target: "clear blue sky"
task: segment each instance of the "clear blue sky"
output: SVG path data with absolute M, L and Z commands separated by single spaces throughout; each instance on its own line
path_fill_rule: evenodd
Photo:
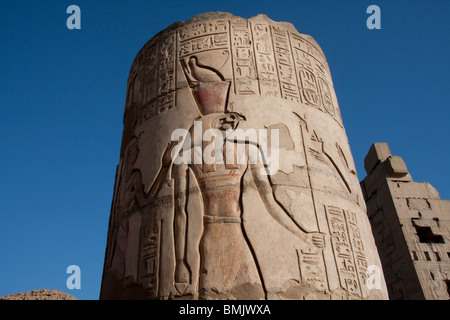
M 155 1 L 60 1 L 1 1 L 0 6 L 0 247 L 0 296 L 41 288 L 62 290 L 80 299 L 98 299 L 100 287 L 110 207 L 122 133 L 122 120 L 128 72 L 135 55 L 152 36 L 174 22 L 187 20 L 193 15 L 209 11 L 227 11 L 247 19 L 263 12 L 276 21 L 290 21 L 300 32 L 312 35 L 322 47 L 329 63 L 342 115 L 360 180 L 365 177 L 363 160 L 371 144 L 379 141 L 388 142 L 393 154 L 403 157 L 415 181 L 428 181 L 441 193 L 441 198 L 450 199 L 449 165 L 450 111 L 450 88 L 448 79 L 450 68 L 450 0 L 389 1 L 373 0 L 338 1 L 308 0 L 238 1 L 234 0 L 196 1 L 159 0 Z M 68 30 L 66 26 L 66 7 L 76 3 L 81 9 L 81 30 Z M 381 30 L 368 30 L 366 8 L 374 3 L 381 8 Z M 66 268 L 73 264 L 81 267 L 81 289 L 68 290 Z

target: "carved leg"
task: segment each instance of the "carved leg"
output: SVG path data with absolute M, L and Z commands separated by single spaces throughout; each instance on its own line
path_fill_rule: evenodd
M 189 285 L 190 281 L 190 277 L 188 269 L 185 262 L 185 250 L 186 242 L 185 244 L 186 234 L 186 214 L 184 209 L 175 211 L 174 224 L 175 250 L 176 265 L 175 270 L 175 286 L 179 294 L 182 295 L 185 291 Z
M 175 204 L 174 227 L 174 237 L 176 266 L 175 269 L 175 285 L 176 289 L 180 295 L 183 295 L 190 283 L 190 274 L 186 262 L 186 229 L 187 215 L 185 209 L 186 201 L 187 181 L 186 177 L 187 171 L 187 167 L 182 164 L 178 165 L 174 165 L 173 173 L 174 181 Z

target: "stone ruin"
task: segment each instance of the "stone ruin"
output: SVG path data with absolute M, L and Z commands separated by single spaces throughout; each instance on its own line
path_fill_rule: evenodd
M 408 170 L 404 161 L 401 157 L 392 155 L 388 143 L 374 143 L 370 149 L 365 159 L 364 164 L 367 175 L 361 184 L 367 207 L 367 212 L 382 263 L 390 300 L 449 300 L 450 296 L 450 201 L 441 199 L 438 192 L 429 182 L 415 182 Z

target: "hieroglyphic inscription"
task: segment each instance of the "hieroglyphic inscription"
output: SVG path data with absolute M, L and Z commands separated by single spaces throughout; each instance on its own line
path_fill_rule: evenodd
M 157 45 L 155 44 L 147 49 L 144 54 L 145 58 L 144 75 L 144 101 L 148 102 L 154 99 L 158 94 L 157 88 L 158 82 L 158 71 L 157 73 L 158 67 L 158 52 Z
M 156 100 L 155 100 L 158 96 L 158 56 L 158 47 L 156 43 L 154 45 L 146 49 L 144 53 L 145 58 L 144 77 L 144 107 L 143 116 L 146 121 L 156 115 Z
M 318 82 L 321 94 L 323 106 L 327 112 L 329 112 L 333 116 L 335 112 L 332 98 L 332 94 L 327 82 L 319 77 Z
M 320 102 L 319 93 L 316 80 L 314 73 L 311 69 L 300 68 L 299 72 L 301 87 L 302 92 L 304 100 L 307 104 L 312 104 L 310 105 L 318 106 Z
M 364 247 L 361 236 L 360 231 L 355 213 L 350 211 L 333 206 L 327 206 L 326 209 L 332 244 L 340 280 L 341 286 L 350 293 L 366 296 L 366 282 L 368 262 L 364 251 Z
M 326 61 L 321 52 L 312 44 L 296 35 L 290 33 L 294 60 L 299 76 L 299 86 L 305 103 L 324 108 L 329 113 L 335 117 L 335 108 L 333 102 L 330 86 L 327 80 L 329 77 L 326 66 Z
M 359 295 L 361 292 L 359 285 L 358 277 L 356 273 L 356 269 L 346 224 L 344 213 L 342 209 L 332 206 L 327 206 L 326 209 L 331 238 L 331 242 L 333 248 L 339 276 L 341 287 L 350 293 Z
M 317 60 L 322 66 L 323 69 L 326 64 L 326 60 L 320 51 L 313 45 L 306 40 L 297 35 L 290 33 L 290 38 L 292 42 L 292 46 L 294 50 L 294 57 L 300 62 L 306 63 L 307 65 L 312 66 L 312 61 Z
M 346 210 L 345 209 L 345 213 L 349 235 L 350 241 L 352 248 L 356 266 L 357 272 L 359 279 L 363 296 L 364 296 L 367 287 L 366 283 L 367 279 L 367 272 L 368 264 L 367 259 L 365 255 L 363 242 L 361 236 L 360 229 L 359 229 L 357 220 L 356 213 Z
M 143 228 L 142 240 L 141 261 L 141 278 L 140 280 L 143 286 L 148 292 L 152 296 L 157 297 L 158 283 L 159 255 L 160 247 L 159 249 L 160 229 L 160 220 L 146 225 Z
M 235 93 L 239 95 L 253 95 L 259 93 L 256 68 L 252 42 L 247 20 L 240 19 L 231 22 L 231 46 L 233 63 L 234 79 Z
M 161 41 L 144 50 L 144 55 L 145 67 L 143 72 L 144 78 L 144 103 L 142 115 L 143 120 L 147 120 L 176 106 L 176 96 L 175 92 L 176 88 L 176 47 L 175 34 L 168 35 Z
M 280 97 L 280 89 L 278 76 L 271 37 L 271 33 L 270 26 L 267 24 L 257 23 L 252 26 L 252 30 L 254 42 L 255 56 L 258 73 L 258 76 L 260 88 L 260 94 L 264 96 L 269 96 Z
M 179 56 L 184 57 L 201 52 L 209 50 L 218 49 L 223 49 L 228 47 L 228 36 L 225 32 L 221 34 L 208 35 L 188 40 L 184 42 L 180 42 Z
M 223 33 L 227 33 L 228 29 L 228 22 L 225 20 L 218 20 L 216 21 L 200 22 L 191 24 L 184 28 L 179 31 L 178 36 L 181 43 L 189 39 L 207 35 Z
M 301 277 L 303 282 L 312 285 L 321 291 L 326 291 L 328 288 L 326 280 L 326 276 L 324 264 L 322 255 L 320 251 L 316 249 L 306 248 L 300 250 L 300 253 L 297 249 L 297 254 L 299 261 Z
M 272 34 L 278 73 L 280 81 L 281 92 L 282 98 L 290 101 L 301 102 L 299 97 L 297 77 L 295 68 L 291 52 L 290 43 L 287 31 L 279 27 L 272 26 Z
M 281 27 L 262 22 L 249 22 L 244 19 L 229 20 L 219 19 L 220 20 L 199 21 L 185 26 L 166 36 L 160 41 L 147 48 L 142 56 L 144 68 L 142 80 L 144 108 L 142 115 L 146 120 L 175 106 L 176 72 L 177 61 L 199 53 L 214 50 L 230 50 L 232 59 L 233 80 L 234 90 L 237 95 L 256 95 L 280 97 L 289 101 L 300 102 L 314 106 L 336 117 L 336 106 L 334 101 L 330 77 L 325 58 L 319 49 L 307 40 Z M 130 80 L 137 91 L 141 90 L 138 77 L 132 76 Z M 129 101 L 133 100 L 135 89 L 130 88 Z
M 229 46 L 228 22 L 224 20 L 217 20 L 219 21 L 202 22 L 196 23 L 183 28 L 178 31 L 179 51 L 179 58 L 181 58 L 201 52 L 216 49 L 227 49 Z
M 159 114 L 175 106 L 175 85 L 176 81 L 175 76 L 175 66 L 176 48 L 175 33 L 163 39 L 160 43 L 159 52 L 159 80 L 158 95 L 161 97 L 159 103 Z

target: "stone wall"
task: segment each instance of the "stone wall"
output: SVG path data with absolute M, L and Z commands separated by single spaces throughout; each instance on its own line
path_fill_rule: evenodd
M 427 299 L 436 300 L 449 299 L 450 259 L 450 201 L 440 199 L 438 192 L 427 182 L 420 183 L 414 182 L 402 158 L 392 155 L 386 143 L 374 143 L 365 159 L 365 168 L 367 172 L 367 176 L 361 183 L 367 205 L 367 211 L 383 266 L 385 277 L 390 299 Z

